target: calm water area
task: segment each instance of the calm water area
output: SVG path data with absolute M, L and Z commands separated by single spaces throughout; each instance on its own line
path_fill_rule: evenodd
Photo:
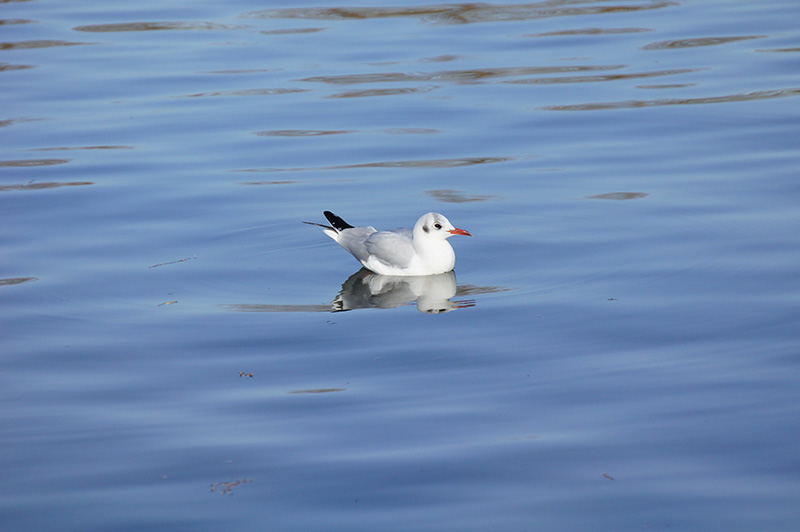
M 795 0 L 558 0 L 504 3 L 229 1 L 0 1 L 0 465 L 5 483 L 0 503 L 0 525 L 7 531 L 221 531 L 797 531 L 800 523 L 800 3 Z M 403 279 L 371 275 L 321 231 L 325 209 L 356 225 L 409 228 L 424 212 L 438 211 L 475 236 L 451 238 L 458 260 L 453 274 Z

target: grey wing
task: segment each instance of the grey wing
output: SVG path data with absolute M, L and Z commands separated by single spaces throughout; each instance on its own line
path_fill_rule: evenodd
M 338 233 L 335 233 L 335 240 L 344 248 L 360 261 L 366 261 L 369 255 L 368 251 L 365 244 L 370 235 L 376 232 L 375 227 L 360 227 L 345 229 Z
M 365 247 L 369 254 L 386 263 L 395 266 L 403 268 L 408 266 L 414 256 L 414 250 L 411 238 L 412 231 L 407 229 L 399 229 L 394 231 L 382 231 L 374 233 L 365 241 Z

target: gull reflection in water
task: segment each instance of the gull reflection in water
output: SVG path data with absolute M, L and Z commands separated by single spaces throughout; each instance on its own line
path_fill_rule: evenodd
M 390 309 L 415 303 L 420 312 L 435 314 L 475 306 L 475 299 L 451 300 L 458 293 L 455 272 L 426 276 L 389 276 L 376 274 L 363 267 L 347 279 L 343 284 L 341 290 L 330 305 L 252 304 L 225 304 L 220 306 L 227 310 L 243 312 L 336 312 L 368 308 Z M 479 293 L 483 291 L 470 286 L 461 290 L 462 294 L 467 293 Z M 487 291 L 492 292 L 496 290 L 490 287 Z
M 350 276 L 343 284 L 341 292 L 337 295 L 332 304 L 334 311 L 343 311 L 364 308 L 394 308 L 416 302 L 417 309 L 422 312 L 436 314 L 474 306 L 475 300 L 451 301 L 457 292 L 456 276 L 453 271 L 441 274 L 424 276 L 391 276 L 377 274 L 363 268 Z

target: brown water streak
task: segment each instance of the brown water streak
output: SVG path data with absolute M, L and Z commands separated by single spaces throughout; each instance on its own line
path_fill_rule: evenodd
M 515 67 L 457 70 L 436 71 L 428 73 L 405 73 L 397 72 L 311 77 L 301 79 L 297 81 L 347 85 L 351 84 L 396 82 L 421 82 L 438 81 L 461 82 L 474 82 L 501 78 L 549 74 L 564 74 L 580 72 L 595 71 L 617 70 L 626 66 L 617 64 L 615 65 L 582 65 L 560 66 Z
M 652 1 L 642 4 L 607 5 L 604 0 L 587 1 L 582 3 L 595 5 L 574 6 L 574 0 L 550 1 L 522 4 L 465 3 L 419 6 L 385 7 L 290 8 L 263 10 L 242 14 L 241 18 L 285 18 L 331 20 L 356 20 L 399 17 L 416 18 L 421 22 L 431 24 L 463 24 L 508 21 L 518 21 L 568 16 L 581 16 L 630 12 L 657 9 L 679 5 L 671 1 Z
M 52 47 L 63 46 L 86 45 L 95 43 L 65 41 L 61 40 L 33 40 L 29 41 L 7 42 L 0 42 L 0 50 L 13 50 L 34 49 Z
M 93 182 L 43 182 L 41 183 L 20 184 L 14 185 L 4 185 L 0 186 L 0 192 L 8 191 L 31 190 L 38 190 L 74 186 L 78 186 L 93 185 Z
M 708 104 L 742 102 L 780 98 L 800 95 L 800 88 L 789 88 L 791 89 L 768 90 L 719 96 L 648 100 L 631 100 L 615 102 L 602 102 L 568 105 L 545 106 L 537 109 L 555 111 L 589 111 L 623 109 L 675 105 L 687 105 Z
M 76 26 L 73 30 L 75 31 L 99 33 L 110 32 L 126 32 L 188 30 L 218 30 L 241 29 L 246 26 L 234 26 L 210 22 L 180 21 L 174 22 L 138 22 L 116 23 Z
M 12 167 L 16 168 L 25 167 L 51 166 L 53 165 L 64 164 L 70 162 L 70 159 L 29 159 L 25 160 L 14 160 L 0 161 L 0 167 Z
M 486 195 L 472 195 L 460 191 L 449 189 L 440 189 L 427 191 L 426 194 L 441 202 L 450 203 L 463 203 L 484 201 L 488 201 L 498 199 L 498 196 Z
M 694 38 L 675 40 L 669 40 L 656 42 L 643 46 L 642 49 L 649 50 L 677 49 L 716 45 L 745 40 L 765 38 L 767 36 L 734 36 L 730 37 L 718 37 Z
M 463 158 L 397 161 L 387 161 L 323 167 L 273 168 L 235 170 L 242 172 L 275 172 L 298 171 L 325 170 L 355 169 L 362 168 L 451 168 L 481 164 L 489 164 L 509 161 L 513 159 L 506 157 L 467 157 Z

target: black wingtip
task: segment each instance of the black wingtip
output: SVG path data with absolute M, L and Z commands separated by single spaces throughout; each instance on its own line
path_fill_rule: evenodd
M 339 217 L 329 211 L 324 211 L 323 213 L 326 218 L 337 231 L 341 231 L 345 229 L 353 228 L 353 226 L 349 224 Z

